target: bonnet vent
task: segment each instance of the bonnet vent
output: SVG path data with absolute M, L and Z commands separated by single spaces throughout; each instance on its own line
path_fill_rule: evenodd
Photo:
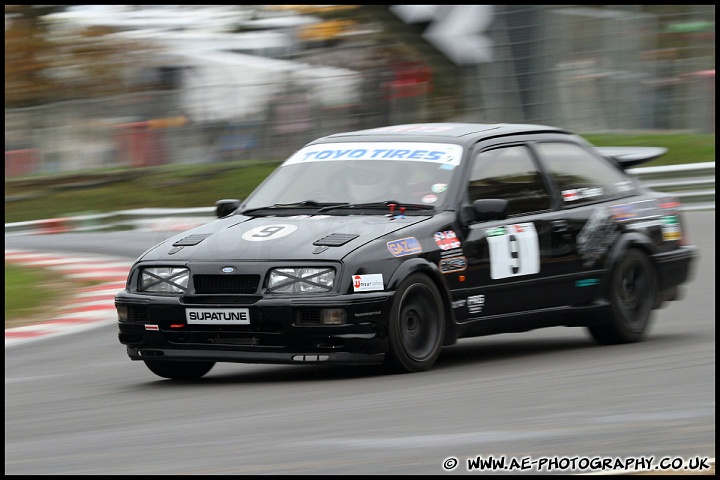
M 177 241 L 172 246 L 193 246 L 198 244 L 211 235 L 212 234 L 194 234 Z
M 341 246 L 345 244 L 358 237 L 358 234 L 345 234 L 333 233 L 314 242 L 313 245 L 318 246 Z

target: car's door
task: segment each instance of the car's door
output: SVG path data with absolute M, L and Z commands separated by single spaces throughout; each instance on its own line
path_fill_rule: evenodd
M 565 287 L 569 276 L 577 266 L 577 254 L 567 230 L 567 224 L 561 212 L 553 208 L 553 201 L 546 178 L 541 175 L 534 151 L 526 142 L 507 142 L 488 145 L 478 149 L 471 159 L 473 165 L 468 169 L 465 201 L 469 205 L 476 199 L 504 199 L 508 201 L 507 219 L 469 222 L 462 230 L 464 253 L 467 265 L 462 275 L 447 276 L 456 304 L 456 316 L 460 321 L 524 311 L 530 311 L 565 305 L 569 292 Z M 466 309 L 458 308 L 459 304 L 465 304 Z
M 626 206 L 636 192 L 635 182 L 609 161 L 592 152 L 589 148 L 566 138 L 547 137 L 531 144 L 543 169 L 547 175 L 552 194 L 556 201 L 560 215 L 556 221 L 561 220 L 566 227 L 565 234 L 573 259 L 566 270 L 570 275 L 564 285 L 568 293 L 568 304 L 580 305 L 592 301 L 607 266 L 604 258 L 620 234 L 617 218 L 622 215 L 622 205 Z

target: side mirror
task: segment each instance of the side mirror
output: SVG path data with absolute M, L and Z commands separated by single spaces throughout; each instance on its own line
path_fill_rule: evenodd
M 216 217 L 221 218 L 231 214 L 238 209 L 241 203 L 240 199 L 223 199 L 215 202 L 216 208 Z
M 504 199 L 480 199 L 473 201 L 472 206 L 465 206 L 462 212 L 463 214 L 463 219 L 468 223 L 475 221 L 501 220 L 507 218 L 508 201 Z

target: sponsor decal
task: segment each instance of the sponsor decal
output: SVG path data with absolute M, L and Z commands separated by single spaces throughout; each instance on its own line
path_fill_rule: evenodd
M 448 187 L 448 185 L 444 183 L 440 183 L 432 185 L 431 190 L 433 193 L 437 194 L 442 193 L 446 191 Z
M 444 251 L 457 248 L 460 248 L 461 244 L 453 230 L 445 230 L 447 231 L 437 232 L 434 235 L 434 239 L 439 248 Z
M 462 299 L 464 300 L 458 300 L 452 301 L 451 305 L 453 309 L 460 308 L 464 307 L 466 304 L 466 300 Z
M 593 286 L 599 284 L 599 279 L 595 278 L 578 280 L 575 282 L 575 286 L 578 287 L 584 287 Z
M 227 309 L 216 309 L 194 308 L 192 309 L 186 309 L 186 320 L 188 324 L 240 324 L 245 325 L 250 324 L 249 310 L 247 308 Z
M 635 213 L 635 218 L 641 219 L 644 218 L 655 218 L 664 214 L 658 206 L 655 200 L 639 200 L 641 201 L 632 202 L 630 205 L 632 206 Z
M 437 195 L 433 194 L 429 194 L 422 197 L 422 202 L 425 203 L 433 203 L 437 201 L 438 199 Z
M 485 300 L 484 295 L 476 295 L 474 296 L 469 296 L 467 299 L 467 307 L 469 313 L 478 313 L 482 312 Z
M 615 213 L 617 208 L 621 209 L 622 212 L 626 213 L 634 219 L 654 219 L 673 212 L 664 211 L 665 206 L 672 208 L 679 205 L 677 202 L 663 203 L 658 204 L 658 200 L 641 200 L 630 203 L 619 205 L 610 208 L 613 213 Z
M 387 242 L 387 248 L 395 257 L 399 257 L 422 252 L 422 248 L 418 240 L 414 237 L 409 237 L 400 239 Z
M 381 313 L 381 311 L 369 311 L 371 312 L 367 312 L 355 313 L 354 316 L 357 317 L 363 317 L 380 315 Z
M 633 219 L 637 217 L 637 214 L 633 205 L 631 204 L 623 204 L 619 205 L 615 205 L 610 208 L 611 213 L 615 220 L 619 222 L 625 222 Z
M 439 268 L 442 273 L 450 273 L 454 272 L 463 271 L 467 268 L 467 261 L 466 257 L 448 257 L 440 260 L 439 264 Z
M 564 201 L 568 202 L 569 201 L 574 201 L 579 199 L 580 198 L 577 193 L 577 189 L 574 189 L 570 190 L 566 190 L 562 191 L 562 196 Z
M 580 191 L 582 198 L 584 198 L 602 196 L 604 192 L 603 188 L 601 187 L 596 187 L 592 188 L 582 188 L 578 190 Z
M 281 224 L 272 225 L 257 227 L 247 231 L 242 234 L 242 238 L 247 241 L 261 241 L 274 240 L 291 234 L 297 229 L 297 225 Z
M 352 142 L 346 143 L 321 144 L 308 146 L 300 150 L 284 162 L 283 166 L 297 163 L 327 161 L 370 160 L 388 160 L 429 162 L 436 163 L 452 168 L 460 164 L 463 148 L 458 145 L 433 143 L 399 142 L 387 142 L 369 143 Z
M 521 233 L 527 231 L 535 231 L 534 224 L 530 223 L 523 223 L 519 224 L 513 224 L 506 227 L 507 233 L 510 234 L 516 233 L 515 234 Z
M 537 232 L 533 223 L 521 223 L 486 229 L 485 233 L 487 238 L 490 254 L 490 274 L 492 279 L 498 279 L 539 273 L 540 266 L 539 242 Z
M 663 241 L 676 241 L 681 239 L 682 235 L 680 225 L 677 216 L 672 215 L 663 217 L 662 230 Z
M 604 255 L 615 240 L 619 234 L 614 218 L 610 213 L 608 209 L 602 208 L 596 208 L 593 213 L 577 236 L 577 246 L 578 252 L 584 261 L 583 264 L 586 267 L 592 266 L 598 259 Z
M 367 274 L 363 275 L 353 275 L 353 288 L 355 292 L 370 291 L 376 291 L 384 289 L 384 284 L 382 274 Z
M 603 195 L 603 189 L 600 187 L 595 187 L 591 188 L 587 187 L 575 189 L 563 190 L 562 193 L 563 200 L 567 202 L 572 201 L 588 198 L 595 197 Z
M 506 228 L 503 226 L 499 227 L 491 228 L 485 230 L 485 233 L 487 237 L 491 237 L 505 235 L 507 232 Z

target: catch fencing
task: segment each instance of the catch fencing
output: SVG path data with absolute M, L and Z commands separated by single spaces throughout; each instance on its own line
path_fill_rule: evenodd
M 715 134 L 715 5 L 612 5 L 606 6 L 498 5 L 482 6 L 485 18 L 470 23 L 471 30 L 445 40 L 485 51 L 479 61 L 460 64 L 442 56 L 422 32 L 398 19 L 384 25 L 384 36 L 352 38 L 327 48 L 314 48 L 283 59 L 236 55 L 226 52 L 204 52 L 158 73 L 177 75 L 162 89 L 111 97 L 75 100 L 26 108 L 5 109 L 5 177 L 118 168 L 139 168 L 171 164 L 209 163 L 247 159 L 282 159 L 313 138 L 339 132 L 402 123 L 457 121 L 551 124 L 580 133 L 666 131 Z M 438 15 L 427 29 L 441 28 L 451 17 L 462 20 L 463 9 L 479 6 L 447 5 L 446 16 Z M 407 27 L 403 37 L 394 35 Z

